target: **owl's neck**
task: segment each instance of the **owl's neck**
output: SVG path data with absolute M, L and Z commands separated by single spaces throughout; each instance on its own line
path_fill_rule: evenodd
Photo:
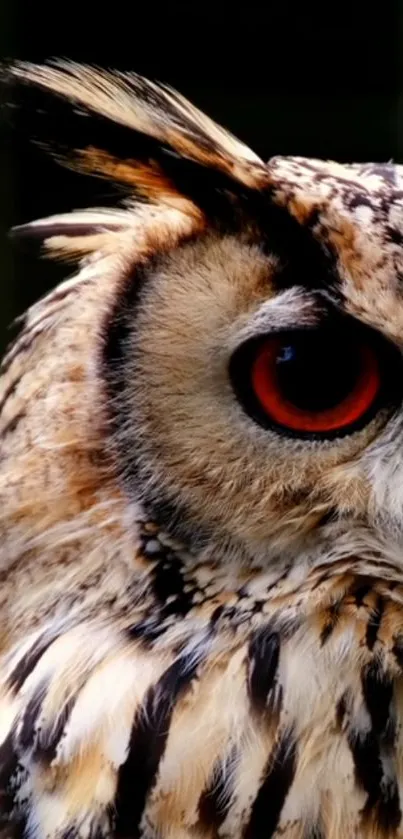
M 154 522 L 141 519 L 138 523 L 138 558 L 147 565 L 158 621 L 184 618 L 188 615 L 202 613 L 212 619 L 225 617 L 234 624 L 251 622 L 255 624 L 270 618 L 287 625 L 303 619 L 311 620 L 328 609 L 347 607 L 351 597 L 364 597 L 366 592 L 376 591 L 387 599 L 398 602 L 403 598 L 403 569 L 400 562 L 399 545 L 389 544 L 377 533 L 367 528 L 352 528 L 340 523 L 327 525 L 323 532 L 280 551 L 263 550 L 251 556 L 230 543 L 225 546 L 212 542 L 200 550 L 194 550 L 172 538 Z
M 86 512 L 78 533 L 79 521 L 64 522 L 59 532 L 43 533 L 36 549 L 26 553 L 12 570 L 14 583 L 4 612 L 8 617 L 11 632 L 18 638 L 48 621 L 58 620 L 76 623 L 89 620 L 117 620 L 130 627 L 141 627 L 152 636 L 161 633 L 165 626 L 195 617 L 196 623 L 219 619 L 235 624 L 255 624 L 271 618 L 286 624 L 304 616 L 309 619 L 341 602 L 363 587 L 380 586 L 388 598 L 396 598 L 403 587 L 403 574 L 400 547 L 387 541 L 374 530 L 348 522 L 329 523 L 320 530 L 293 542 L 275 542 L 270 549 L 261 544 L 251 553 L 244 546 L 215 537 L 202 546 L 186 544 L 175 539 L 156 522 L 150 520 L 138 506 L 128 517 L 119 500 L 106 511 L 104 503 Z M 28 570 L 33 581 L 28 590 L 25 583 Z M 64 573 L 54 574 L 55 566 Z

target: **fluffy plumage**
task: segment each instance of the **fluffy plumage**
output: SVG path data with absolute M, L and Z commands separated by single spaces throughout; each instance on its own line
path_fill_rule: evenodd
M 42 68 L 19 64 L 7 72 L 25 88 L 40 142 L 52 127 L 56 152 L 81 169 L 119 180 L 129 191 L 120 208 L 82 211 L 35 222 L 19 231 L 41 237 L 51 254 L 78 260 L 78 273 L 29 310 L 20 335 L 3 360 L 0 388 L 0 654 L 0 835 L 41 839 L 140 837 L 144 839 L 377 839 L 402 836 L 403 499 L 401 399 L 383 407 L 359 430 L 331 439 L 299 439 L 256 424 L 238 402 L 227 369 L 234 350 L 248 340 L 285 329 L 316 327 L 329 307 L 373 328 L 401 353 L 403 329 L 403 172 L 397 165 L 350 165 L 290 158 L 274 158 L 267 165 L 174 92 L 130 75 L 59 64 Z M 47 94 L 56 94 L 56 123 L 46 116 Z M 60 123 L 66 100 L 73 105 L 72 116 Z

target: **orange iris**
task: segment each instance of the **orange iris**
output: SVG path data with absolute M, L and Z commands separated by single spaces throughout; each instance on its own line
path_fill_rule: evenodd
M 351 348 L 351 358 L 344 356 L 341 371 L 337 367 L 337 352 L 333 347 L 330 368 L 326 368 L 326 357 L 320 358 L 321 351 L 320 347 L 306 359 L 307 363 L 298 364 L 298 346 L 293 363 L 293 345 L 288 346 L 283 337 L 273 336 L 267 338 L 260 346 L 251 367 L 251 385 L 256 398 L 269 419 L 275 423 L 296 432 L 313 433 L 334 432 L 356 423 L 371 407 L 379 392 L 381 384 L 380 364 L 374 348 L 368 343 L 354 343 Z M 309 389 L 314 398 L 305 400 L 304 395 Z M 286 349 L 291 357 L 291 364 L 284 354 Z M 295 391 L 302 398 L 293 399 Z M 332 405 L 333 381 L 335 400 Z M 317 364 L 321 372 L 318 376 Z M 321 394 L 325 393 L 325 398 L 321 399 Z

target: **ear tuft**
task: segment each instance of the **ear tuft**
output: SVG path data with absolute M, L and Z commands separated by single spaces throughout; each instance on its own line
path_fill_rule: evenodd
M 65 61 L 55 61 L 42 66 L 22 62 L 10 65 L 5 74 L 9 81 L 17 82 L 24 108 L 32 118 L 34 139 L 41 144 L 52 148 L 56 156 L 81 171 L 104 177 L 126 186 L 131 193 L 152 202 L 174 204 L 177 195 L 189 199 L 199 206 L 213 190 L 231 193 L 243 188 L 254 190 L 264 188 L 268 183 L 267 167 L 250 149 L 206 116 L 183 97 L 168 87 L 144 79 L 132 73 L 113 72 Z

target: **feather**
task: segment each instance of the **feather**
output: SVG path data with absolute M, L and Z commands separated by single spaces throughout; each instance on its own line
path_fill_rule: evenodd
M 12 65 L 8 72 L 12 78 L 69 100 L 82 116 L 97 115 L 168 147 L 165 151 L 167 156 L 173 153 L 181 157 L 215 169 L 251 188 L 258 188 L 267 182 L 266 166 L 249 148 L 205 115 L 178 93 L 168 86 L 149 81 L 133 73 L 118 72 L 112 73 L 97 68 L 66 61 L 55 61 L 50 64 L 42 66 L 21 62 Z

